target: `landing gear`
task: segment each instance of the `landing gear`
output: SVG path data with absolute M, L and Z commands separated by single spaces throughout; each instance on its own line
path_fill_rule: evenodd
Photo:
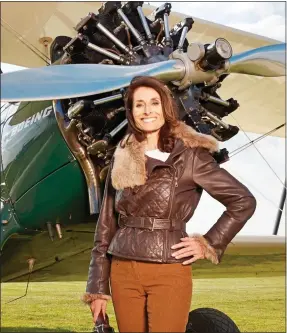
M 236 333 L 240 332 L 238 328 L 231 318 L 222 312 L 216 309 L 210 308 L 199 308 L 190 312 L 188 322 L 186 328 L 186 333 Z

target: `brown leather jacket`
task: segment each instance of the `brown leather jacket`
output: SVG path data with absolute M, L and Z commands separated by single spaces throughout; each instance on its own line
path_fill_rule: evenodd
M 91 256 L 87 286 L 84 301 L 88 303 L 97 298 L 110 299 L 109 281 L 111 260 L 112 255 L 129 259 L 165 263 L 183 262 L 188 258 L 176 259 L 170 255 L 176 250 L 171 250 L 171 246 L 180 242 L 180 238 L 187 236 L 185 225 L 192 217 L 200 199 L 203 189 L 226 207 L 225 211 L 209 231 L 203 236 L 193 236 L 205 247 L 205 258 L 217 264 L 220 260 L 227 246 L 255 211 L 256 203 L 255 199 L 248 189 L 225 170 L 220 167 L 210 153 L 218 150 L 217 142 L 213 137 L 199 134 L 188 126 L 181 122 L 174 134 L 177 139 L 175 146 L 167 161 L 164 162 L 145 156 L 145 144 L 137 142 L 133 137 L 124 148 L 118 147 L 114 155 L 114 160 L 107 177 L 103 200 L 95 234 L 94 245 Z

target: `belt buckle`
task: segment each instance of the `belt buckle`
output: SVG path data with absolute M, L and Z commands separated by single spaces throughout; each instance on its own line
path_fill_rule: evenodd
M 125 228 L 126 227 L 123 221 L 122 222 L 122 217 L 120 213 L 118 216 L 118 224 L 120 228 Z
M 175 221 L 176 220 L 172 219 L 170 221 L 170 226 L 169 231 L 172 232 L 175 230 Z
M 154 217 L 152 220 L 152 225 L 149 229 L 150 231 L 154 231 L 154 224 L 156 220 Z

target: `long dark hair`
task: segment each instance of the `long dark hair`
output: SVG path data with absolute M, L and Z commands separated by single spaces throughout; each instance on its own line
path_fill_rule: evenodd
M 174 128 L 178 126 L 178 111 L 177 106 L 172 96 L 170 91 L 166 85 L 161 81 L 153 77 L 147 76 L 142 76 L 140 77 L 136 77 L 132 80 L 130 85 L 127 90 L 125 97 L 125 101 L 126 117 L 128 121 L 128 133 L 134 135 L 137 141 L 141 142 L 146 139 L 146 134 L 136 126 L 133 115 L 132 111 L 133 103 L 133 98 L 135 90 L 140 87 L 146 87 L 154 89 L 158 93 L 160 97 L 164 115 L 165 123 L 161 128 L 159 134 L 159 138 L 158 147 L 160 151 L 171 152 L 174 146 L 175 139 L 172 133 Z

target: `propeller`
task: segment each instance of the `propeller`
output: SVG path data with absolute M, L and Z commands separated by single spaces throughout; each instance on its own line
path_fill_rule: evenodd
M 81 64 L 59 65 L 29 69 L 3 74 L 1 76 L 1 100 L 7 102 L 64 99 L 103 93 L 119 89 L 128 86 L 131 80 L 136 76 L 154 76 L 164 81 L 178 80 L 183 76 L 184 68 L 176 65 L 176 61 L 172 60 L 140 66 L 124 66 L 93 64 Z
M 176 56 L 174 56 L 175 60 L 169 60 L 146 65 L 136 66 L 124 66 L 93 64 L 79 64 L 59 65 L 23 70 L 11 73 L 1 74 L 1 100 L 7 102 L 63 99 L 93 95 L 113 91 L 128 86 L 131 80 L 136 76 L 154 76 L 166 82 L 174 81 L 174 83 L 182 81 L 193 83 L 198 83 L 211 81 L 220 75 L 226 73 L 239 73 L 263 76 L 285 76 L 285 52 L 286 44 L 276 44 L 247 51 L 231 57 L 226 70 L 214 71 L 205 71 L 201 70 L 195 65 L 194 61 L 190 60 L 186 54 L 180 53 Z
M 247 51 L 246 51 L 231 57 L 230 62 L 229 73 L 238 73 L 261 76 L 270 77 L 284 76 L 285 74 L 286 43 L 270 45 Z

